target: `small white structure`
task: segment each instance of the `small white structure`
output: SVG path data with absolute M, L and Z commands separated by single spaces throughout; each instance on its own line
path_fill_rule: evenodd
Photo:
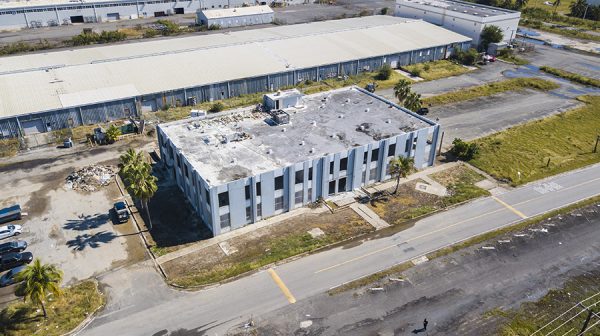
M 265 5 L 254 6 L 235 8 L 200 10 L 197 13 L 197 24 L 205 26 L 218 26 L 222 28 L 245 26 L 263 24 L 269 24 L 273 22 L 274 18 L 274 12 L 269 6 Z
M 515 36 L 520 18 L 520 12 L 468 2 L 453 0 L 396 0 L 396 8 L 395 15 L 399 17 L 420 19 L 438 25 L 455 32 L 472 38 L 472 44 L 476 46 L 479 45 L 481 32 L 487 25 L 494 25 L 499 27 L 503 32 L 503 42 L 510 42 Z

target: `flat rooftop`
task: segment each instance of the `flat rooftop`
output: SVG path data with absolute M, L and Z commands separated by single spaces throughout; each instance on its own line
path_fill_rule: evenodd
M 209 19 L 230 18 L 243 16 L 265 14 L 274 13 L 270 6 L 264 5 L 259 5 L 257 6 L 252 6 L 235 8 L 215 9 L 200 10 L 208 20 Z
M 516 12 L 511 10 L 483 5 L 469 2 L 446 0 L 402 0 L 401 3 L 411 3 L 418 4 L 421 6 L 435 7 L 466 14 L 474 16 L 487 17 L 503 15 Z
M 249 109 L 224 112 L 209 119 L 193 118 L 159 125 L 163 131 L 209 185 L 216 186 L 239 179 L 249 177 L 304 161 L 347 150 L 351 148 L 434 125 L 431 121 L 401 109 L 382 98 L 375 96 L 355 87 L 350 87 L 312 95 L 304 96 L 301 106 L 284 110 L 290 114 L 290 124 L 272 126 L 270 114 L 263 112 L 256 112 Z
M 121 3 L 131 2 L 127 0 L 7 0 L 0 0 L 0 10 L 12 9 L 21 8 L 27 8 L 44 7 L 62 5 L 69 5 L 74 6 L 81 5 L 85 5 L 97 3 Z
M 114 100 L 246 78 L 250 78 L 325 65 L 471 41 L 469 38 L 423 21 L 381 15 L 231 32 L 166 39 L 153 39 L 143 42 L 101 46 L 6 57 L 0 58 L 0 118 L 104 102 L 109 97 Z

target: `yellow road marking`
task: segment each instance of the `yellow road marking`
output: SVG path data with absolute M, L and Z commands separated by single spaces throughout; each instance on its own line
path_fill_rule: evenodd
M 500 209 L 492 211 L 460 221 L 456 223 L 424 234 L 407 240 L 404 242 L 409 242 L 415 240 L 431 235 L 438 232 L 446 230 L 455 226 L 460 225 L 473 220 L 502 211 L 504 209 Z M 315 274 L 319 273 L 363 259 L 370 256 L 397 246 L 397 243 L 392 245 L 388 246 L 348 260 L 316 271 Z M 495 197 L 491 197 L 514 212 L 522 218 L 526 218 L 528 217 L 509 205 L 501 201 Z M 565 191 L 571 189 L 587 184 L 600 180 L 600 178 L 597 178 L 561 189 L 561 191 Z M 517 203 L 516 205 L 519 205 L 531 202 L 547 196 L 545 194 L 528 200 Z
M 268 272 L 274 281 L 276 283 L 287 299 L 292 304 L 296 302 L 295 298 L 287 287 L 283 282 L 276 272 L 272 268 L 268 268 Z
M 505 207 L 523 219 L 525 219 L 529 217 L 527 216 L 507 203 L 494 196 L 491 196 L 491 198 Z

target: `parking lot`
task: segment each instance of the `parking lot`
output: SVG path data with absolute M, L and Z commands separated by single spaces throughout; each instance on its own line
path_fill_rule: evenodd
M 66 149 L 53 160 L 48 152 L 54 149 L 40 150 L 40 159 L 34 153 L 12 159 L 25 161 L 7 163 L 0 167 L 0 179 L 3 189 L 0 207 L 16 204 L 20 204 L 25 215 L 21 220 L 10 222 L 23 226 L 23 233 L 16 238 L 3 239 L 1 243 L 17 239 L 28 241 L 29 246 L 27 250 L 44 263 L 56 264 L 64 273 L 64 283 L 68 284 L 100 274 L 110 269 L 139 261 L 145 258 L 145 251 L 134 224 L 130 221 L 122 224 L 114 224 L 111 209 L 115 202 L 124 199 L 114 179 L 109 184 L 94 191 L 83 191 L 70 189 L 66 184 L 66 178 L 73 170 L 92 164 L 117 166 L 119 152 L 125 148 L 123 144 L 97 148 L 76 154 L 77 149 Z M 10 299 L 13 288 L 0 289 L 0 303 Z

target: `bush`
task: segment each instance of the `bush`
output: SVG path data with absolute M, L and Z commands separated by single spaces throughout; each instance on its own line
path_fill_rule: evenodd
M 221 28 L 221 26 L 217 24 L 211 24 L 208 28 L 208 30 L 220 30 Z
M 391 77 L 393 70 L 390 65 L 386 63 L 380 68 L 376 77 L 379 80 L 387 80 Z
M 471 48 L 466 51 L 462 51 L 462 50 L 457 51 L 453 57 L 455 60 L 464 65 L 473 65 L 477 62 L 479 55 L 479 53 L 473 48 Z
M 106 131 L 106 137 L 109 143 L 113 143 L 118 140 L 118 137 L 122 134 L 120 128 L 119 128 L 114 125 L 110 125 L 108 129 Z
M 214 104 L 213 104 L 208 111 L 214 113 L 223 111 L 225 109 L 225 105 L 223 103 L 219 102 L 218 102 Z
M 390 8 L 389 7 L 385 7 L 381 9 L 380 14 L 383 15 L 388 15 L 390 11 Z
M 151 38 L 156 36 L 160 34 L 161 33 L 157 30 L 152 28 L 150 28 L 146 30 L 143 35 L 144 38 Z
M 424 72 L 425 71 L 429 71 L 430 70 L 430 66 L 429 64 L 425 64 L 423 67 Z
M 84 32 L 71 38 L 71 43 L 76 46 L 93 44 L 96 43 L 108 43 L 120 41 L 125 40 L 128 36 L 123 32 L 116 30 L 114 31 L 103 31 L 99 34 L 94 32 Z
M 411 70 L 410 71 L 411 76 L 415 77 L 419 77 L 421 73 L 421 70 L 417 68 L 415 68 Z
M 459 138 L 455 138 L 452 142 L 453 146 L 450 150 L 450 153 L 460 160 L 468 161 L 474 158 L 477 154 L 478 150 L 478 146 L 474 143 L 468 143 Z
M 480 37 L 480 44 L 484 50 L 487 50 L 489 43 L 496 43 L 502 41 L 503 35 L 502 29 L 497 26 L 493 25 L 487 25 L 482 31 Z
M 181 32 L 181 31 L 178 25 L 171 21 L 167 20 L 157 20 L 156 23 L 162 26 L 161 30 L 163 35 L 166 36 L 177 34 Z

